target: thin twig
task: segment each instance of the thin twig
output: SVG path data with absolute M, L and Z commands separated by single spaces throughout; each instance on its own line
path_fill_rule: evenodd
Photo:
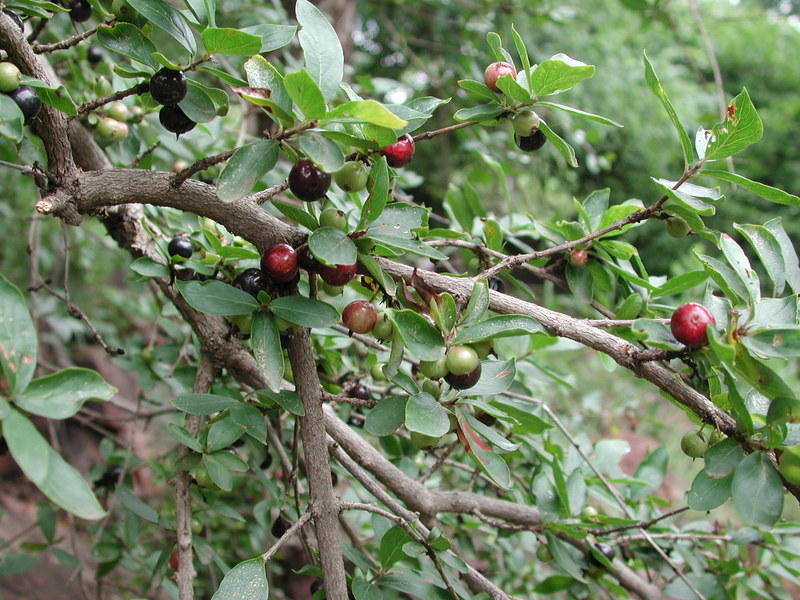
M 288 528 L 284 534 L 262 555 L 263 562 L 268 562 L 279 549 L 284 542 L 290 538 L 310 520 L 312 516 L 310 512 L 306 512 L 300 516 L 300 518 Z
M 139 95 L 149 91 L 149 82 L 143 82 L 125 90 L 121 90 L 105 96 L 89 101 L 83 103 L 77 107 L 78 115 L 82 115 L 90 112 L 100 107 L 112 102 L 117 101 L 132 95 Z M 69 117 L 71 119 L 76 117 Z
M 90 37 L 96 33 L 98 27 L 94 27 L 84 32 L 75 35 L 55 43 L 47 44 L 34 43 L 31 46 L 35 54 L 43 54 L 67 49 L 77 45 L 84 40 Z

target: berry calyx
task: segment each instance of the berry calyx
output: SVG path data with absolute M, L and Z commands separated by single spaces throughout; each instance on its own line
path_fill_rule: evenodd
M 445 380 L 452 388 L 462 390 L 474 387 L 478 382 L 480 378 L 482 370 L 482 367 L 479 361 L 476 367 L 472 372 L 466 374 L 460 375 L 449 373 L 444 377 Z
M 374 305 L 365 300 L 357 300 L 348 304 L 342 312 L 342 321 L 347 328 L 354 333 L 365 334 L 372 331 L 378 319 L 378 312 Z
M 335 266 L 320 265 L 319 273 L 324 282 L 333 286 L 344 286 L 356 277 L 357 264 L 351 265 L 333 265 Z
M 547 140 L 547 138 L 543 132 L 539 129 L 529 136 L 515 136 L 515 142 L 520 149 L 525 152 L 533 152 L 538 150 L 543 147 Z
M 698 458 L 703 457 L 708 447 L 708 443 L 699 432 L 692 431 L 683 435 L 681 439 L 681 449 L 685 455 L 691 458 Z
M 330 207 L 325 209 L 320 213 L 319 220 L 320 227 L 331 227 L 347 232 L 348 226 L 348 222 L 347 217 L 344 212 L 335 208 Z
M 406 166 L 412 161 L 415 150 L 415 142 L 413 137 L 407 133 L 402 136 L 394 143 L 381 149 L 380 153 L 386 157 L 387 163 L 390 167 L 399 168 Z
M 671 332 L 677 341 L 691 348 L 698 348 L 708 344 L 707 331 L 708 326 L 715 323 L 715 319 L 706 307 L 697 303 L 688 303 L 679 307 L 673 314 L 670 321 Z
M 454 375 L 465 375 L 470 373 L 476 368 L 479 363 L 479 358 L 475 349 L 469 346 L 462 345 L 450 347 L 446 355 L 446 365 L 449 372 Z
M 579 268 L 583 267 L 588 263 L 589 256 L 586 250 L 580 249 L 576 249 L 571 252 L 568 258 L 569 263 L 574 267 Z
M 176 105 L 172 106 L 164 106 L 159 112 L 159 120 L 162 126 L 169 131 L 178 135 L 186 133 L 195 127 L 196 122 L 189 118 L 179 106 Z
M 191 257 L 194 250 L 194 245 L 190 238 L 184 234 L 180 234 L 173 237 L 168 244 L 168 252 L 169 256 L 179 256 L 187 259 Z
M 282 243 L 273 246 L 261 257 L 261 269 L 277 281 L 282 282 L 288 282 L 295 278 L 298 273 L 298 260 L 297 253 L 293 247 L 288 244 Z
M 300 199 L 307 202 L 315 201 L 325 196 L 330 186 L 331 180 L 331 175 L 321 170 L 310 160 L 306 158 L 301 158 L 295 163 L 290 171 L 288 178 L 289 187 L 293 194 Z
M 84 22 L 90 19 L 92 15 L 92 7 L 90 3 L 85 0 L 74 0 L 69 4 L 70 12 L 70 17 L 73 22 Z
M 154 100 L 160 104 L 167 106 L 173 106 L 180 102 L 185 96 L 187 92 L 187 85 L 185 77 L 182 71 L 171 69 L 164 67 L 154 74 L 151 78 L 149 84 L 149 90 Z
M 501 93 L 501 90 L 497 86 L 497 81 L 499 77 L 506 75 L 510 75 L 516 80 L 516 73 L 514 66 L 506 62 L 498 61 L 487 66 L 484 72 L 484 82 L 491 90 L 497 93 Z
M 691 227 L 687 221 L 681 217 L 676 215 L 673 215 L 665 221 L 665 227 L 668 234 L 674 238 L 682 238 L 688 235 L 691 231 Z
M 22 85 L 9 93 L 9 97 L 16 103 L 22 112 L 24 117 L 24 124 L 29 126 L 36 117 L 41 109 L 42 103 L 37 94 L 30 86 Z
M 6 62 L 0 62 L 0 92 L 7 93 L 14 91 L 19 87 L 21 78 L 21 73 L 14 63 Z
M 98 123 L 96 130 L 99 137 L 104 140 L 109 141 L 120 141 L 126 139 L 129 133 L 128 126 L 124 123 L 112 118 L 103 118 Z
M 538 131 L 540 123 L 540 118 L 533 110 L 521 110 L 514 115 L 511 120 L 515 133 L 521 137 L 531 136 L 536 131 Z
M 352 193 L 359 191 L 366 186 L 368 179 L 368 173 L 364 164 L 359 161 L 347 161 L 341 169 L 335 172 L 333 176 L 336 183 L 343 191 Z
M 258 296 L 259 291 L 267 289 L 268 281 L 266 274 L 261 269 L 255 268 L 249 268 L 236 275 L 233 280 L 232 285 L 246 292 L 254 297 Z

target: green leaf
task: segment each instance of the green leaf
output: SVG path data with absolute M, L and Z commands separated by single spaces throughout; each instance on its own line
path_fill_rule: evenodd
M 96 38 L 99 43 L 106 48 L 155 69 L 159 68 L 159 63 L 153 58 L 156 48 L 150 40 L 135 26 L 129 23 L 118 22 L 112 26 L 100 25 L 97 30 Z
M 336 143 L 326 136 L 316 132 L 310 131 L 306 131 L 299 139 L 299 146 L 313 162 L 320 166 L 327 173 L 333 173 L 339 170 L 344 164 L 344 156 L 342 151 Z
M 224 54 L 248 57 L 261 52 L 262 40 L 259 35 L 255 35 L 239 30 L 231 28 L 215 28 L 209 27 L 202 31 L 202 40 L 208 54 Z
M 284 363 L 280 339 L 280 335 L 273 316 L 267 312 L 259 311 L 255 316 L 252 324 L 250 344 L 257 365 L 269 388 L 276 393 L 280 392 L 284 369 Z
M 363 577 L 353 576 L 351 588 L 355 600 L 384 600 L 384 595 L 380 588 L 364 579 Z
M 74 468 L 67 463 L 47 442 L 30 421 L 16 410 L 12 410 L 3 422 L 3 434 L 12 456 L 26 476 L 53 502 L 65 510 L 83 519 L 94 520 L 101 518 L 106 514 L 88 484 Z
M 715 479 L 727 477 L 733 474 L 736 468 L 743 458 L 744 454 L 742 447 L 736 440 L 728 438 L 718 443 L 711 447 L 704 454 L 705 470 L 708 476 Z
M 293 221 L 305 227 L 310 230 L 315 230 L 318 226 L 316 219 L 304 209 L 290 204 L 277 201 L 273 197 L 272 203 L 280 212 Z
M 695 477 L 691 487 L 687 495 L 687 505 L 694 510 L 701 511 L 706 511 L 711 510 L 720 506 L 731 496 L 732 475 L 722 478 L 711 478 L 705 470 L 701 470 Z
M 123 505 L 136 515 L 149 522 L 158 524 L 159 520 L 158 512 L 149 506 L 139 498 L 123 487 L 117 488 L 117 494 Z
M 652 291 L 652 298 L 667 297 L 677 295 L 689 289 L 691 289 L 707 281 L 709 275 L 703 270 L 696 270 L 687 272 L 671 278 L 665 283 Z
M 783 358 L 787 359 L 800 356 L 800 326 L 791 328 L 776 328 L 757 331 L 748 331 L 746 335 L 740 336 L 740 341 L 750 352 L 762 358 Z
M 325 120 L 332 120 L 346 118 L 353 119 L 378 126 L 394 130 L 399 130 L 405 127 L 408 123 L 407 121 L 398 117 L 384 105 L 374 100 L 369 99 L 367 100 L 356 100 L 344 103 L 337 106 L 330 110 L 325 116 Z
M 222 417 L 212 421 L 208 427 L 206 439 L 206 452 L 214 453 L 227 448 L 236 441 L 243 435 L 244 431 L 233 419 L 229 413 Z M 229 487 L 223 489 L 230 489 Z
M 551 143 L 557 148 L 564 158 L 569 166 L 573 167 L 577 167 L 578 165 L 577 159 L 573 148 L 562 138 L 551 129 L 544 120 L 541 120 L 539 125 L 540 129 Z
M 573 59 L 566 55 L 559 53 L 538 65 L 531 77 L 531 88 L 534 94 L 539 97 L 561 92 L 570 89 L 584 79 L 592 77 L 595 71 L 595 67 Z
M 39 97 L 43 103 L 53 107 L 71 116 L 77 116 L 78 112 L 76 107 L 68 91 L 62 86 L 53 87 L 43 81 L 29 77 L 23 76 L 20 83 L 35 88 Z
M 511 475 L 508 466 L 499 454 L 492 451 L 486 442 L 469 424 L 462 414 L 457 414 L 460 433 L 459 437 L 467 452 L 481 470 L 499 486 L 505 489 L 510 489 L 512 485 Z
M 130 5 L 151 23 L 162 29 L 177 41 L 190 55 L 194 55 L 197 49 L 193 32 L 185 18 L 180 12 L 164 0 L 127 0 Z
M 428 210 L 422 207 L 396 202 L 385 207 L 370 225 L 367 232 L 370 237 L 379 235 L 383 238 L 397 237 L 411 239 L 415 236 L 414 231 L 422 228 L 427 216 Z
M 525 80 L 529 79 L 531 71 L 531 64 L 527 49 L 525 45 L 524 41 L 512 24 L 511 29 L 512 35 L 518 55 L 519 55 L 525 75 Z
M 463 333 L 464 329 L 482 319 L 489 306 L 490 297 L 488 285 L 486 280 L 479 280 L 474 283 L 471 295 L 468 303 L 462 314 L 460 325 L 459 338 Z
M 223 396 L 211 394 L 182 394 L 172 400 L 171 404 L 178 409 L 189 414 L 198 415 L 210 415 L 241 404 L 240 400 Z
M 780 218 L 775 218 L 764 223 L 764 227 L 772 233 L 778 241 L 782 251 L 785 269 L 785 274 L 786 282 L 796 294 L 800 292 L 800 266 L 798 263 L 798 258 L 792 242 L 782 226 Z
M 211 600 L 265 600 L 269 595 L 269 586 L 265 571 L 264 561 L 260 556 L 239 563 L 226 573 L 217 591 L 212 596 Z
M 783 293 L 785 286 L 785 267 L 782 249 L 780 243 L 773 233 L 763 226 L 734 224 L 734 228 L 742 234 L 754 249 L 772 282 L 775 295 Z
M 507 112 L 507 107 L 500 105 L 496 103 L 486 104 L 458 110 L 453 116 L 454 120 L 463 122 L 466 121 L 486 121 L 494 119 L 505 112 Z
M 496 82 L 497 87 L 512 101 L 520 103 L 528 103 L 532 101 L 531 93 L 518 83 L 517 79 L 509 73 L 498 78 Z
M 546 332 L 545 328 L 535 319 L 522 315 L 497 315 L 460 330 L 454 341 L 457 344 L 466 344 L 491 339 L 524 335 L 540 332 Z
M 272 392 L 266 389 L 256 391 L 259 396 L 263 396 L 271 400 L 289 412 L 298 416 L 304 416 L 305 412 L 300 397 L 296 392 L 288 390 L 283 390 L 278 394 Z
M 253 142 L 240 147 L 233 154 L 223 169 L 219 177 L 217 189 L 217 194 L 223 202 L 233 202 L 242 198 L 251 192 L 256 182 L 274 167 L 278 158 L 278 144 L 273 140 L 266 139 Z
M 784 490 L 779 474 L 765 454 L 761 452 L 754 452 L 743 459 L 736 468 L 733 477 L 731 492 L 734 505 L 737 511 L 744 521 L 750 525 L 769 529 L 773 527 L 781 516 L 784 500 Z
M 752 102 L 746 89 L 743 89 L 741 93 L 731 100 L 729 104 L 726 119 L 712 128 L 712 137 L 709 141 L 706 152 L 706 160 L 721 159 L 736 154 L 748 146 L 760 140 L 763 134 L 763 125 Z
M 468 91 L 477 94 L 490 101 L 497 101 L 497 94 L 491 90 L 482 82 L 469 79 L 462 79 L 457 82 L 459 86 Z
M 240 31 L 261 37 L 262 43 L 260 50 L 256 54 L 262 54 L 274 51 L 287 45 L 294 37 L 298 27 L 293 25 L 269 24 L 260 24 L 252 26 L 240 28 Z
M 691 163 L 693 158 L 693 146 L 688 134 L 666 94 L 646 54 L 647 53 L 643 53 L 645 71 L 646 83 L 648 87 L 660 101 L 664 107 L 679 137 L 683 153 L 685 167 Z
M 203 449 L 199 441 L 188 432 L 185 428 L 173 423 L 168 423 L 167 426 L 168 431 L 175 440 L 197 453 L 202 453 Z
M 368 412 L 365 422 L 365 428 L 373 435 L 380 437 L 391 435 L 405 422 L 406 405 L 408 399 L 405 397 L 389 397 L 382 400 Z
M 107 383 L 100 374 L 92 370 L 81 368 L 68 368 L 52 374 L 33 380 L 26 389 L 14 398 L 14 403 L 25 411 L 53 419 L 66 419 L 76 414 L 87 400 L 108 401 L 118 390 Z
M 720 237 L 720 247 L 729 263 L 747 291 L 750 300 L 752 304 L 757 303 L 760 298 L 760 286 L 758 278 L 751 266 L 749 260 L 739 245 L 727 234 L 723 233 Z
M 274 66 L 269 63 L 263 56 L 255 55 L 245 62 L 244 66 L 249 88 L 233 88 L 235 92 L 240 94 L 245 99 L 257 105 L 265 107 L 269 115 L 284 127 L 291 127 L 294 123 L 294 118 L 292 114 L 292 101 L 285 89 L 283 83 L 283 77 Z
M 589 120 L 616 127 L 624 127 L 622 124 L 605 117 L 591 113 L 572 107 L 560 104 L 549 102 L 538 102 L 538 106 L 545 106 L 566 112 Z
M 284 78 L 284 87 L 292 100 L 305 116 L 307 120 L 320 119 L 326 115 L 327 109 L 325 101 L 322 92 L 315 81 L 304 68 L 298 72 L 286 74 Z
M 290 322 L 304 327 L 315 328 L 327 327 L 339 321 L 340 315 L 336 308 L 329 304 L 318 300 L 302 296 L 289 296 L 274 299 L 268 307 L 274 314 Z
M 205 313 L 223 315 L 242 315 L 249 314 L 259 307 L 259 302 L 248 293 L 221 281 L 211 280 L 206 282 L 190 281 L 176 281 L 176 285 L 184 299 L 195 309 Z
M 265 418 L 260 409 L 250 404 L 241 403 L 231 408 L 230 413 L 232 419 L 238 425 L 249 435 L 263 444 L 267 444 L 267 430 L 265 422 Z
M 774 187 L 748 179 L 740 175 L 726 171 L 718 170 L 709 170 L 703 169 L 701 174 L 732 183 L 754 193 L 764 199 L 774 203 L 793 206 L 800 205 L 800 197 L 793 195 Z
M 715 211 L 714 206 L 705 201 L 716 201 L 721 200 L 722 196 L 718 189 L 712 189 L 685 182 L 681 184 L 679 188 L 674 189 L 678 182 L 655 178 L 651 178 L 655 183 L 661 187 L 661 191 L 667 195 L 670 200 L 684 207 L 690 211 L 703 215 L 713 215 Z
M 4 276 L 0 275 L 0 361 L 1 375 L 5 376 L 9 389 L 13 395 L 21 394 L 28 385 L 31 380 L 37 364 L 37 344 L 35 327 L 22 295 L 18 288 L 8 281 Z
M 405 425 L 408 430 L 433 437 L 440 437 L 446 434 L 450 429 L 449 413 L 433 396 L 427 393 L 422 392 L 410 396 L 405 407 Z
M 131 262 L 130 269 L 145 278 L 168 277 L 170 273 L 168 266 L 162 263 L 156 261 L 148 257 L 141 257 Z
M 381 156 L 373 165 L 369 173 L 367 187 L 369 195 L 363 207 L 357 229 L 364 229 L 382 215 L 388 199 L 390 185 L 390 181 L 387 163 L 385 157 Z
M 337 34 L 322 12 L 307 0 L 297 0 L 295 9 L 297 20 L 300 26 L 299 39 L 304 54 L 306 70 L 317 84 L 322 92 L 325 101 L 331 101 L 338 94 L 344 71 L 344 60 L 343 51 Z
M 314 256 L 322 263 L 330 266 L 337 265 L 351 265 L 357 262 L 358 255 L 355 243 L 342 230 L 332 227 L 322 227 L 312 232 L 308 239 L 309 248 Z
M 412 356 L 420 360 L 430 361 L 440 359 L 444 354 L 444 341 L 440 332 L 423 317 L 415 311 L 407 309 L 402 310 L 390 309 L 386 311 L 395 328 L 395 332 L 399 335 L 404 345 Z
M 513 383 L 516 371 L 514 358 L 507 361 L 498 361 L 486 360 L 482 361 L 482 369 L 481 376 L 476 386 L 465 391 L 465 395 L 475 396 L 482 395 L 492 396 L 500 394 L 506 391 Z
M 224 491 L 231 491 L 233 484 L 233 476 L 230 468 L 220 460 L 222 454 L 229 454 L 226 450 L 221 452 L 215 452 L 211 454 L 203 454 L 202 461 L 208 472 L 212 480 L 218 487 Z
M 399 526 L 394 526 L 385 533 L 381 539 L 379 554 L 380 561 L 383 568 L 387 569 L 406 556 L 403 550 L 403 545 L 412 540 L 408 533 Z
M 179 103 L 180 107 L 189 118 L 198 123 L 205 123 L 214 120 L 217 116 L 217 106 L 208 94 L 205 87 L 193 81 L 188 81 L 186 97 Z

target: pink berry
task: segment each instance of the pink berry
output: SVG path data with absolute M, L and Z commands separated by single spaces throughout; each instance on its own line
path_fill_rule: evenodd
M 706 307 L 697 303 L 688 303 L 681 306 L 673 313 L 670 323 L 672 333 L 677 341 L 691 348 L 698 348 L 708 344 L 707 331 L 707 327 L 715 322 L 714 318 Z
M 504 62 L 495 62 L 487 66 L 484 72 L 484 81 L 488 88 L 497 93 L 501 93 L 501 90 L 497 86 L 497 81 L 499 77 L 510 74 L 516 79 L 516 71 L 512 64 Z
M 298 260 L 296 251 L 293 247 L 284 243 L 273 245 L 262 257 L 261 262 L 261 269 L 269 274 L 275 280 L 281 282 L 287 282 L 292 280 L 298 273 Z

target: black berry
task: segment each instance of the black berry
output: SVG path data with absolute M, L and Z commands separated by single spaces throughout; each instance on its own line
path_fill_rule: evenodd
M 370 391 L 368 387 L 362 384 L 358 384 L 352 388 L 350 392 L 350 396 L 357 399 L 364 400 L 369 400 L 371 396 Z
M 293 165 L 288 178 L 289 187 L 292 192 L 300 199 L 308 202 L 315 201 L 325 196 L 331 184 L 331 175 L 322 171 L 311 160 L 303 158 L 299 160 Z
M 279 538 L 284 535 L 291 526 L 291 522 L 282 515 L 279 515 L 271 528 L 271 532 L 274 537 Z
M 521 150 L 525 152 L 533 152 L 540 149 L 547 141 L 546 135 L 540 130 L 538 130 L 531 135 L 522 137 L 515 136 L 516 143 Z
M 488 283 L 489 289 L 502 293 L 504 290 L 504 283 L 502 279 L 495 277 L 490 278 Z
M 97 46 L 90 46 L 87 51 L 87 59 L 90 64 L 96 64 L 100 63 L 103 59 L 103 53 L 101 49 Z
M 179 106 L 175 105 L 171 106 L 164 106 L 159 113 L 159 120 L 162 126 L 169 131 L 178 135 L 186 133 L 194 128 L 196 123 L 187 116 Z
M 466 374 L 457 375 L 449 372 L 444 378 L 447 383 L 453 388 L 462 390 L 474 387 L 478 382 L 480 378 L 482 370 L 481 362 L 478 362 L 477 367 L 472 371 Z
M 73 22 L 84 22 L 90 19 L 92 15 L 92 7 L 90 3 L 85 0 L 74 0 L 69 4 L 70 12 L 70 17 Z
M 24 121 L 25 125 L 30 125 L 32 121 L 36 118 L 41 108 L 42 103 L 35 91 L 29 86 L 23 85 L 8 94 L 14 102 L 18 105 L 24 116 Z
M 168 252 L 169 256 L 179 256 L 187 259 L 191 257 L 194 249 L 192 241 L 185 235 L 175 235 L 170 241 L 168 245 Z
M 233 281 L 233 285 L 257 298 L 259 291 L 266 289 L 268 282 L 267 276 L 261 269 L 255 268 L 250 268 L 236 275 Z
M 164 67 L 152 76 L 149 83 L 149 90 L 154 100 L 159 103 L 165 106 L 171 106 L 176 104 L 182 100 L 185 96 L 187 91 L 187 84 L 183 72 Z

